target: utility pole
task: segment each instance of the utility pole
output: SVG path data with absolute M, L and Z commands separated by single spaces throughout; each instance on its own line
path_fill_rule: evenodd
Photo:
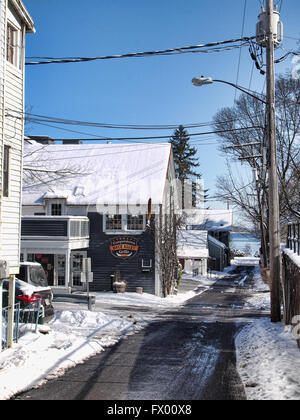
M 266 0 L 267 28 L 267 41 L 266 52 L 267 74 L 267 110 L 268 132 L 267 136 L 268 140 L 269 158 L 269 229 L 270 251 L 270 268 L 271 290 L 271 322 L 281 322 L 280 292 L 281 274 L 281 260 L 280 237 L 279 204 L 279 191 L 278 186 L 277 163 L 276 136 L 275 92 L 274 52 L 274 0 Z

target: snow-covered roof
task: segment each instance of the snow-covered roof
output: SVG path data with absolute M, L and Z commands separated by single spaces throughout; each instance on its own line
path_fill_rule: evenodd
M 208 235 L 208 242 L 210 242 L 214 244 L 220 248 L 226 249 L 227 247 L 226 245 L 212 236 L 210 235 Z
M 209 258 L 208 243 L 207 239 L 208 235 L 207 231 L 185 230 L 179 230 L 177 238 L 177 256 L 180 258 L 187 258 L 191 259 L 200 258 Z
M 25 144 L 24 163 L 23 205 L 43 204 L 46 198 L 65 198 L 68 205 L 84 205 L 107 204 L 111 205 L 146 204 L 151 197 L 153 205 L 162 203 L 171 154 L 171 147 L 170 143 L 150 144 L 91 144 L 65 145 L 57 144 L 53 145 L 31 144 Z
M 189 211 L 186 220 L 186 224 L 189 229 L 203 230 L 214 231 L 231 231 L 233 223 L 233 215 L 232 210 L 219 210 L 197 209 L 193 209 Z

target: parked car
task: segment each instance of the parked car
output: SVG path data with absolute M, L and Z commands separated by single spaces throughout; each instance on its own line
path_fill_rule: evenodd
M 48 283 L 46 275 L 44 270 L 41 264 L 34 262 L 23 262 L 21 263 L 20 264 L 20 272 L 17 276 L 18 279 L 23 281 L 33 286 L 40 287 L 44 287 L 49 288 Z
M 20 273 L 17 277 L 15 284 L 15 302 L 20 303 L 20 307 L 23 309 L 29 305 L 34 306 L 31 304 L 37 303 L 38 299 L 41 299 L 43 314 L 42 312 L 41 322 L 49 322 L 54 316 L 54 309 L 52 304 L 53 298 L 52 290 L 48 285 L 45 273 L 41 265 L 37 263 L 21 263 L 20 269 Z M 3 307 L 8 307 L 8 297 L 9 281 L 4 279 L 3 286 Z

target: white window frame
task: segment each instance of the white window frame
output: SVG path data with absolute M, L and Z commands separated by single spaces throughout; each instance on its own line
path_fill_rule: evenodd
M 24 41 L 23 36 L 22 29 L 17 26 L 9 20 L 7 22 L 6 32 L 7 30 L 6 39 L 6 62 L 15 69 L 21 70 L 22 69 L 23 59 L 23 54 L 24 44 L 23 46 Z M 13 36 L 12 45 L 9 47 L 8 42 L 8 32 L 10 28 L 12 31 Z M 9 59 L 9 49 L 10 47 L 11 49 L 12 56 L 12 60 Z
M 46 202 L 46 216 L 54 216 L 56 215 L 52 215 L 52 205 L 61 205 L 61 216 L 65 216 L 66 214 L 66 204 L 65 199 L 47 199 Z
M 2 196 L 5 200 L 10 198 L 10 191 L 11 171 L 10 172 L 11 164 L 11 148 L 8 144 L 4 144 L 3 153 L 3 158 L 2 179 Z M 8 192 L 4 191 L 4 182 L 5 178 L 7 181 L 7 191 Z M 7 156 L 7 160 L 5 159 Z M 6 165 L 7 167 L 4 166 Z
M 121 229 L 107 229 L 106 224 L 106 216 L 113 216 L 113 215 L 106 213 L 107 214 L 103 214 L 103 232 L 107 234 L 116 234 L 120 233 L 133 234 L 141 234 L 145 231 L 146 227 L 146 215 L 137 214 L 136 216 L 143 216 L 143 229 L 140 230 L 136 230 L 128 229 L 127 220 L 128 214 L 124 214 L 120 215 L 121 217 L 121 225 L 122 223 Z M 134 216 L 136 215 L 131 215 Z

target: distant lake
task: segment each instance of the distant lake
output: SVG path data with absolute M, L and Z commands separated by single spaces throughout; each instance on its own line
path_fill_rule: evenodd
M 251 234 L 231 233 L 231 248 L 239 250 L 244 251 L 246 247 L 250 246 L 251 248 L 251 255 L 253 256 L 259 249 L 261 245 L 260 244 L 260 240 L 255 237 Z

